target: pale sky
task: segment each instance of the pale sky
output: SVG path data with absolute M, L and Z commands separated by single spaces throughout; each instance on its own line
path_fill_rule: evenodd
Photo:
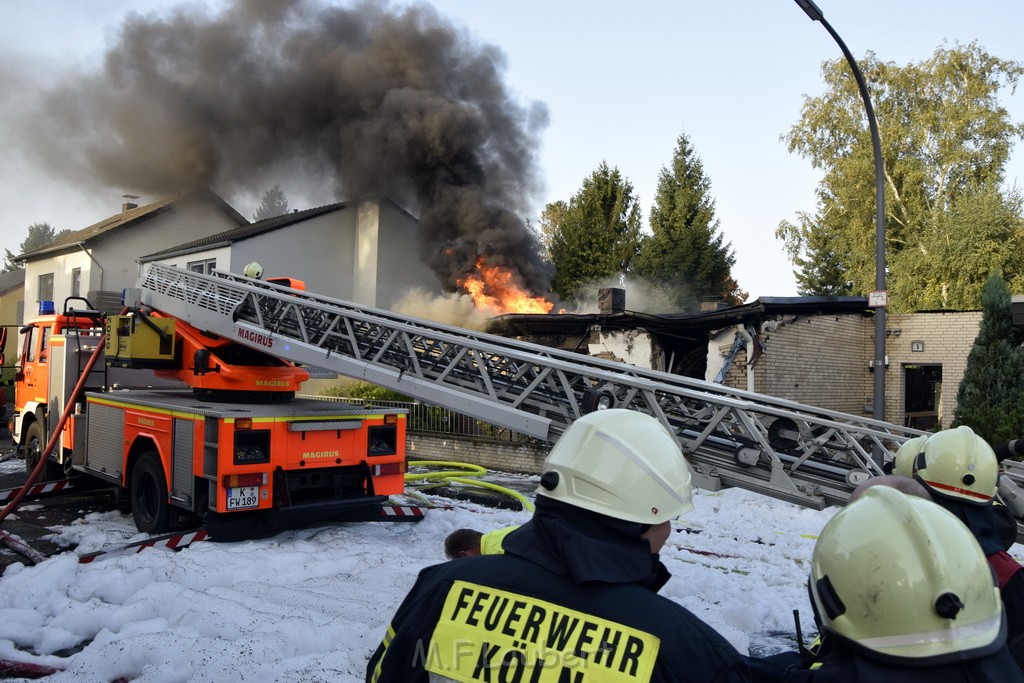
M 539 164 L 546 190 L 530 218 L 535 220 L 546 202 L 569 199 L 602 160 L 619 169 L 633 184 L 645 214 L 652 202 L 659 169 L 670 162 L 678 134 L 686 132 L 705 166 L 723 232 L 737 254 L 734 276 L 751 297 L 795 295 L 792 268 L 773 232 L 780 221 L 814 209 L 814 189 L 818 176 L 807 161 L 787 152 L 779 137 L 797 121 L 803 96 L 821 93 L 820 64 L 843 55 L 823 26 L 810 21 L 792 0 L 736 0 L 730 3 L 683 1 L 625 3 L 535 0 L 497 3 L 478 0 L 433 0 L 440 14 L 481 42 L 498 46 L 507 56 L 505 82 L 521 103 L 544 102 L 551 120 L 542 137 Z M 925 59 L 944 42 L 977 43 L 997 57 L 1024 61 L 1019 32 L 1024 23 L 1024 4 L 1017 0 L 982 0 L 972 3 L 949 0 L 817 0 L 823 13 L 857 58 L 872 50 L 882 60 L 904 64 Z M 97 63 L 128 10 L 158 10 L 180 4 L 166 0 L 54 0 L 44 3 L 6 3 L 0 31 L 0 82 L 6 94 L 3 107 L 17 107 L 16 90 L 4 72 L 43 83 L 54 74 Z M 16 251 L 31 222 L 48 222 L 58 229 L 79 229 L 119 211 L 123 189 L 73 186 L 49 177 L 11 147 L 19 131 L 3 130 L 4 154 L 0 155 L 0 246 Z M 1024 121 L 1024 94 L 1004 92 L 1001 99 L 1015 122 Z M 1008 170 L 1008 182 L 1024 186 L 1024 156 L 1017 145 Z M 251 217 L 260 197 L 224 196 L 244 215 Z M 292 208 L 305 208 L 303 188 L 292 187 L 281 181 Z M 343 198 L 314 196 L 309 201 L 323 203 Z

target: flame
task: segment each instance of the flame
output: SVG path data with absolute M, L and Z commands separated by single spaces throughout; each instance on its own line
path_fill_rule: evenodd
M 512 270 L 499 266 L 486 266 L 482 257 L 477 259 L 475 266 L 476 272 L 457 281 L 458 285 L 471 296 L 476 308 L 489 310 L 499 315 L 509 313 L 545 314 L 551 311 L 554 304 L 541 297 L 530 296 L 524 289 L 515 282 L 515 274 Z

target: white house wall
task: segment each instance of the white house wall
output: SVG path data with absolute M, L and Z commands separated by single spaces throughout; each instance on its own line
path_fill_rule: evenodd
M 664 370 L 664 354 L 659 345 L 655 343 L 648 331 L 640 329 L 617 331 L 601 331 L 598 336 L 598 342 L 588 344 L 588 354 L 592 356 L 606 357 L 639 367 L 658 370 Z
M 262 265 L 266 277 L 294 277 L 305 281 L 307 290 L 349 301 L 353 300 L 350 254 L 353 248 L 356 217 L 355 210 L 342 209 L 235 242 L 231 247 L 230 268 L 232 272 L 240 273 L 249 262 L 256 261 Z
M 86 296 L 90 288 L 89 283 L 93 268 L 92 262 L 87 254 L 79 250 L 36 261 L 25 263 L 25 318 L 31 318 L 37 314 L 40 299 L 38 285 L 40 276 L 50 273 L 54 274 L 53 297 L 56 306 L 60 308 L 65 300 L 71 293 L 71 278 L 73 269 L 81 268 L 80 296 Z
M 175 257 L 162 259 L 156 262 L 163 264 L 183 268 L 187 268 L 190 263 L 209 260 L 215 260 L 215 269 L 241 273 L 244 264 L 236 270 L 233 270 L 231 266 L 231 250 L 229 246 L 222 246 Z M 144 270 L 145 264 L 138 271 Z
M 442 288 L 439 279 L 420 257 L 418 221 L 391 202 L 380 202 L 380 236 L 377 252 L 377 306 L 389 309 L 411 289 L 418 288 L 440 295 Z

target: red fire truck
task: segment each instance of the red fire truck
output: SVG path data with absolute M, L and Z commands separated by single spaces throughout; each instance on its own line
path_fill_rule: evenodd
M 140 531 L 158 533 L 202 519 L 215 538 L 271 531 L 323 518 L 376 519 L 383 513 L 387 497 L 404 491 L 406 411 L 294 397 L 310 373 L 286 359 L 193 326 L 157 310 L 139 307 L 106 317 L 83 300 L 67 300 L 61 313 L 46 309 L 23 327 L 10 431 L 30 470 L 34 467 L 78 383 L 83 386 L 45 466 L 47 478 L 86 477 L 115 486 Z M 95 353 L 101 359 L 87 371 L 89 357 Z

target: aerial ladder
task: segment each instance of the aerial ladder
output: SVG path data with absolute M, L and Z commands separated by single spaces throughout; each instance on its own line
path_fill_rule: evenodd
M 703 381 L 414 318 L 217 270 L 208 275 L 155 263 L 139 279 L 136 301 L 188 321 L 193 326 L 272 353 L 283 350 L 296 362 L 366 381 L 551 443 L 576 419 L 598 406 L 634 409 L 654 416 L 676 435 L 693 472 L 695 485 L 709 491 L 738 487 L 814 509 L 845 504 L 853 488 L 870 477 L 883 474 L 901 443 L 925 432 L 878 420 L 820 408 Z M 1024 540 L 1024 465 L 1006 460 L 999 495 L 1018 519 L 1018 536 Z

